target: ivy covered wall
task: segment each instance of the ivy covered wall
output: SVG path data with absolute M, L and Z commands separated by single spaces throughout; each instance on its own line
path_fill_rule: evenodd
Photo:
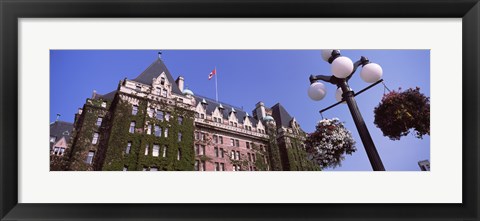
M 73 170 L 77 171 L 88 170 L 93 170 L 93 164 L 87 164 L 86 161 L 89 152 L 93 151 L 97 153 L 100 142 L 102 132 L 103 132 L 101 127 L 96 126 L 97 121 L 98 117 L 104 117 L 107 112 L 107 108 L 109 108 L 109 101 L 105 101 L 100 99 L 96 100 L 88 99 L 83 107 L 82 113 L 78 118 L 75 123 L 74 128 L 75 126 L 74 132 L 72 136 L 71 152 L 66 153 L 70 162 L 68 166 L 67 170 Z M 94 133 L 99 133 L 99 139 L 96 144 L 92 144 Z
M 176 107 L 163 103 L 161 106 L 162 111 L 171 113 L 169 121 L 156 119 L 155 116 L 149 118 L 147 111 L 148 102 L 144 99 L 140 99 L 138 105 L 138 111 L 136 115 L 132 114 L 133 105 L 128 102 L 118 98 L 115 107 L 111 111 L 112 116 L 108 142 L 101 160 L 103 165 L 102 170 L 123 170 L 125 166 L 129 170 L 140 170 L 154 168 L 171 171 L 180 170 L 194 170 L 194 164 L 193 135 L 194 128 L 193 119 L 193 112 L 182 108 Z M 160 146 L 159 156 L 153 156 L 152 153 L 154 144 Z M 154 125 L 158 126 L 162 128 L 162 133 L 160 137 L 155 136 Z M 135 122 L 135 130 L 133 134 L 129 132 L 130 122 Z M 151 134 L 147 134 L 146 129 L 146 121 L 151 127 Z M 179 116 L 184 117 L 181 126 L 178 121 Z M 182 132 L 182 138 L 180 142 L 178 140 L 178 133 Z M 129 154 L 126 150 L 128 143 L 131 143 Z M 168 136 L 165 138 L 165 129 L 168 128 Z M 178 160 L 178 154 L 180 150 L 180 160 Z M 163 155 L 165 147 L 166 148 L 165 157 Z M 147 146 L 149 147 L 145 155 Z

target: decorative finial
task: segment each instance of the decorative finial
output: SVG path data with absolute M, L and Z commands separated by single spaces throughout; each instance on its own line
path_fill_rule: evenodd
M 158 58 L 161 59 L 162 59 L 162 53 L 161 49 L 158 53 Z
M 62 114 L 57 113 L 56 116 L 56 121 L 55 119 L 56 123 L 59 119 L 61 115 Z

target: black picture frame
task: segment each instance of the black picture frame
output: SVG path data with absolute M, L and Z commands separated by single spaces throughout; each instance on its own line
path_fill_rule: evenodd
M 146 0 L 142 1 L 128 0 L 109 1 L 75 0 L 38 0 L 0 0 L 1 29 L 0 90 L 0 158 L 0 212 L 1 220 L 176 220 L 277 220 L 440 220 L 479 220 L 479 138 L 479 68 L 480 3 L 476 0 L 369 0 L 365 1 L 347 0 L 261 0 L 257 1 L 219 0 Z M 211 17 L 215 18 L 236 17 L 257 17 L 261 18 L 294 17 L 360 17 L 383 18 L 389 17 L 402 18 L 440 18 L 449 17 L 462 18 L 462 36 L 463 76 L 462 80 L 463 124 L 463 170 L 462 191 L 463 203 L 459 204 L 22 204 L 18 203 L 18 86 L 18 18 L 46 18 L 69 18 L 84 17 L 88 18 L 125 17 Z M 419 188 L 427 188 L 419 184 Z

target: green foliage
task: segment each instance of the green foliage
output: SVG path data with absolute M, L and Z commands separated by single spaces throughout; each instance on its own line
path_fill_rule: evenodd
M 100 107 L 102 100 L 95 100 L 87 99 L 93 102 L 87 102 L 83 108 L 83 112 L 81 116 L 76 124 L 78 125 L 72 136 L 71 155 L 67 152 L 64 156 L 70 156 L 69 159 L 70 163 L 67 169 L 70 170 L 93 170 L 92 166 L 85 163 L 86 158 L 89 151 L 96 151 L 99 144 L 99 141 L 96 145 L 92 144 L 92 140 L 94 132 L 99 132 L 100 128 L 96 127 L 96 122 L 99 116 L 104 116 L 106 111 L 105 109 Z
M 430 105 L 429 98 L 420 92 L 420 88 L 413 89 L 411 88 L 403 92 L 397 91 L 392 91 L 389 93 L 384 95 L 380 103 L 374 110 L 376 126 L 382 130 L 383 134 L 393 140 L 398 140 L 403 136 L 408 135 L 412 129 L 415 131 L 415 137 L 422 139 L 424 135 L 430 135 Z
M 273 125 L 269 125 L 267 122 L 267 134 L 269 135 L 268 148 L 269 153 L 268 154 L 271 166 L 271 170 L 276 171 L 281 171 L 282 167 L 279 146 L 277 140 L 277 136 L 276 127 Z
M 292 171 L 316 171 L 321 170 L 320 166 L 314 162 L 308 159 L 307 153 L 306 151 L 301 145 L 302 142 L 298 138 L 294 137 L 290 137 L 291 145 L 290 147 L 287 147 L 287 153 L 291 172 Z
M 193 133 L 194 129 L 193 116 L 193 112 L 180 108 L 168 109 L 166 104 L 160 109 L 170 112 L 171 116 L 169 121 L 150 118 L 147 114 L 147 100 L 140 100 L 138 107 L 138 111 L 136 115 L 132 115 L 132 105 L 127 102 L 120 100 L 113 111 L 113 115 L 112 126 L 104 163 L 102 170 L 121 170 L 126 166 L 130 170 L 143 170 L 144 167 L 155 167 L 161 170 L 167 170 L 171 171 L 178 170 L 193 170 L 194 166 Z M 155 137 L 153 125 L 159 125 L 162 129 L 162 137 Z M 159 157 L 152 157 L 153 145 L 160 145 Z M 152 127 L 152 132 L 149 136 L 144 129 L 144 125 L 147 120 Z M 131 121 L 135 121 L 135 133 L 129 133 L 129 129 Z M 131 142 L 130 154 L 125 152 L 128 142 Z M 183 116 L 183 123 L 179 126 L 177 116 Z M 165 128 L 169 128 L 168 137 L 164 137 L 164 132 Z M 178 142 L 178 132 L 182 133 L 182 141 Z M 180 160 L 177 160 L 177 155 L 179 148 L 181 153 Z M 148 154 L 145 156 L 145 149 L 148 144 Z M 166 157 L 163 157 L 164 148 L 166 148 Z

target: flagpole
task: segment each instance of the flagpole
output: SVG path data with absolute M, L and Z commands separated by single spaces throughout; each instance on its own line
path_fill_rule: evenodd
M 215 80 L 216 94 L 216 102 L 218 102 L 218 90 L 217 83 L 217 79 L 216 66 L 215 69 Z

